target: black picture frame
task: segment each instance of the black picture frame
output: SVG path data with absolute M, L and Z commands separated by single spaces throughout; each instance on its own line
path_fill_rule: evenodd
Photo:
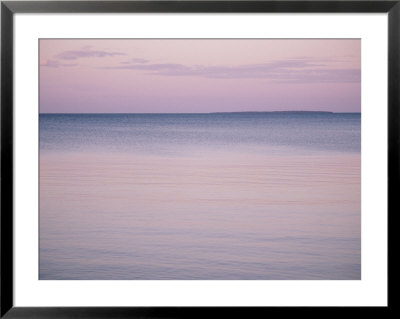
M 388 13 L 388 19 L 388 152 L 388 212 L 381 212 L 388 214 L 388 265 L 391 264 L 390 252 L 392 248 L 393 231 L 390 231 L 389 225 L 393 226 L 393 215 L 399 212 L 398 205 L 398 191 L 400 185 L 399 158 L 400 131 L 399 127 L 400 111 L 400 0 L 390 1 L 370 0 L 346 1 L 273 1 L 1 1 L 1 301 L 1 317 L 10 318 L 160 318 L 226 317 L 237 315 L 248 318 L 270 315 L 281 315 L 290 310 L 297 316 L 307 315 L 312 311 L 319 315 L 326 311 L 334 315 L 342 311 L 348 312 L 350 308 L 367 314 L 386 315 L 393 309 L 394 301 L 389 289 L 388 307 L 329 307 L 269 307 L 155 307 L 151 308 L 139 307 L 15 307 L 13 300 L 13 146 L 13 19 L 15 13 L 106 13 L 138 12 L 143 13 L 222 13 L 227 12 L 250 13 L 262 12 L 279 13 Z M 393 279 L 391 269 L 389 266 L 388 275 Z

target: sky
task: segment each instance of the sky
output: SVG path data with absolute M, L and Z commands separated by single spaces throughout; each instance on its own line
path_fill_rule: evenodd
M 40 113 L 190 113 L 268 111 L 299 111 L 361 112 L 361 39 L 355 39 L 78 39 L 41 39 L 39 44 L 40 68 Z

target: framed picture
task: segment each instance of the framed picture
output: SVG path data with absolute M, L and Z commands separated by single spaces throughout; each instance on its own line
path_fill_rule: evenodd
M 388 312 L 392 303 L 389 293 L 389 215 L 397 210 L 396 192 L 399 186 L 399 1 L 2 1 L 1 6 L 1 155 L 1 316 L 12 318 L 46 317 L 113 318 L 202 317 L 212 315 L 264 315 L 280 311 L 348 311 L 350 306 L 368 312 L 372 306 Z

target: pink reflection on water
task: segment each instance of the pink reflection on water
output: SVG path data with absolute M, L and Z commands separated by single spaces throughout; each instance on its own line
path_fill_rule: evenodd
M 113 155 L 96 153 L 76 154 L 42 154 L 40 160 L 40 199 L 41 273 L 51 272 L 49 264 L 58 264 L 61 268 L 51 276 L 61 279 L 70 271 L 73 278 L 82 279 L 319 279 L 360 279 L 360 154 L 327 154 L 307 156 L 292 155 L 288 156 L 211 152 L 202 156 L 168 157 L 126 154 Z

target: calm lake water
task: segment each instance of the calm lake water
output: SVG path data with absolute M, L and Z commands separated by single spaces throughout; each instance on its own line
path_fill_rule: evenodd
M 278 113 L 157 114 L 40 114 L 40 279 L 149 280 L 225 280 L 336 280 L 361 279 L 361 114 L 317 113 Z

